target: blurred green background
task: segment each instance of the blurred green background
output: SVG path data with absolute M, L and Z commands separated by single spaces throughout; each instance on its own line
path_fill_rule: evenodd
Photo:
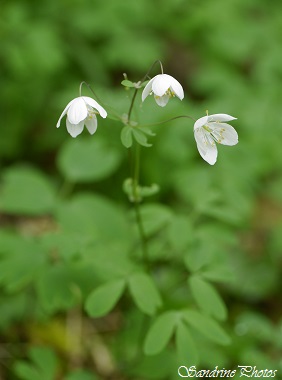
M 199 157 L 193 134 L 193 122 L 182 118 L 154 128 L 157 136 L 149 139 L 154 147 L 142 149 L 141 183 L 145 185 L 159 183 L 161 192 L 151 200 L 158 208 L 151 210 L 153 223 L 150 252 L 159 272 L 159 283 L 166 308 L 184 306 L 184 292 L 169 294 L 169 290 L 186 272 L 193 273 L 209 264 L 219 272 L 214 277 L 217 288 L 227 307 L 229 314 L 224 326 L 232 338 L 232 344 L 223 349 L 200 343 L 200 363 L 203 368 L 212 368 L 216 365 L 231 368 L 243 364 L 282 371 L 282 305 L 281 301 L 282 243 L 282 6 L 280 0 L 106 0 L 42 0 L 2 1 L 0 21 L 0 96 L 1 120 L 0 153 L 0 379 L 61 379 L 78 380 L 101 379 L 173 379 L 173 364 L 165 366 L 159 363 L 171 363 L 172 350 L 157 358 L 142 359 L 137 365 L 130 364 L 130 351 L 137 344 L 130 328 L 141 324 L 126 298 L 113 315 L 95 322 L 76 308 L 100 281 L 98 273 L 93 276 L 84 248 L 92 238 L 101 245 L 117 241 L 124 249 L 134 234 L 124 220 L 130 206 L 122 190 L 123 180 L 128 177 L 127 152 L 120 142 L 121 124 L 110 119 L 98 119 L 98 130 L 92 138 L 86 131 L 74 141 L 67 133 L 64 119 L 57 131 L 56 123 L 66 104 L 77 95 L 80 81 L 88 81 L 107 107 L 112 106 L 121 114 L 128 112 L 132 93 L 120 85 L 125 72 L 131 81 L 138 81 L 156 59 L 161 59 L 165 71 L 181 82 L 185 91 L 184 101 L 173 99 L 163 110 L 149 97 L 142 105 L 139 95 L 133 117 L 140 122 L 153 123 L 186 113 L 196 119 L 208 113 L 227 113 L 239 119 L 232 123 L 239 135 L 239 144 L 234 147 L 219 146 L 218 162 L 212 168 Z M 80 333 L 83 341 L 88 334 L 95 334 L 93 342 L 83 351 L 75 339 Z M 71 323 L 78 332 L 65 343 L 65 323 Z M 50 373 L 40 369 L 34 374 L 26 362 L 51 367 Z M 85 196 L 94 191 L 93 216 Z M 82 319 L 85 331 L 81 332 L 76 320 Z M 92 96 L 85 86 L 84 95 Z M 151 76 L 159 74 L 157 66 Z

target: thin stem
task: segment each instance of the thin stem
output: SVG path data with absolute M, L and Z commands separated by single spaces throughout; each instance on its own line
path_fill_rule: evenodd
M 137 142 L 136 146 L 135 151 L 133 174 L 133 198 L 136 221 L 141 241 L 143 259 L 144 263 L 149 271 L 148 249 L 147 244 L 147 240 L 144 228 L 142 217 L 140 210 L 140 201 L 138 191 L 139 182 L 140 164 L 140 146 Z M 141 86 L 141 85 L 146 79 L 156 63 L 160 64 L 162 75 L 163 73 L 163 67 L 161 61 L 157 59 L 151 66 L 148 71 L 144 76 L 141 81 L 137 83 L 132 97 L 129 109 L 127 118 L 127 122 L 129 125 L 134 104 L 136 99 L 137 93 Z
M 195 123 L 196 121 L 197 120 L 187 115 L 178 115 L 180 116 L 176 116 L 172 118 L 162 121 L 148 124 L 143 124 L 145 125 L 140 126 L 140 128 L 149 126 L 153 126 L 162 124 L 175 120 L 179 118 L 188 118 L 194 121 Z
M 163 73 L 163 66 L 161 61 L 160 60 L 156 60 L 151 66 L 147 72 L 144 76 L 137 84 L 135 88 L 133 96 L 131 102 L 128 114 L 127 122 L 129 123 L 130 121 L 130 119 L 137 93 L 140 88 L 140 85 L 144 82 L 155 65 L 158 63 L 160 64 L 162 75 Z
M 131 102 L 130 107 L 128 113 L 127 121 L 129 124 L 131 115 L 133 108 L 133 107 L 136 97 L 137 93 L 139 88 L 135 88 L 133 96 Z
M 140 201 L 138 191 L 139 180 L 140 168 L 140 146 L 137 142 L 135 152 L 135 157 L 133 177 L 133 190 L 134 206 L 136 221 L 141 241 L 142 249 L 143 260 L 145 265 L 148 270 L 149 268 L 147 240 L 147 239 L 144 228 L 142 217 L 140 210 Z

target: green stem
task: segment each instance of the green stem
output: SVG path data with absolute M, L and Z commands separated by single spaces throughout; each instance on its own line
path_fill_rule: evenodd
M 181 118 L 188 118 L 194 121 L 195 123 L 196 121 L 197 120 L 187 115 L 180 115 L 169 119 L 158 122 L 156 122 L 148 124 L 140 125 L 139 128 L 153 126 L 162 124 Z
M 136 146 L 135 151 L 134 174 L 133 172 L 133 191 L 135 216 L 138 229 L 141 242 L 143 260 L 145 267 L 149 270 L 148 250 L 147 243 L 147 239 L 144 228 L 142 217 L 140 210 L 140 201 L 138 191 L 139 182 L 140 166 L 140 146 L 137 142 Z
M 144 228 L 142 217 L 140 210 L 140 201 L 138 191 L 139 182 L 140 164 L 140 146 L 137 142 L 135 150 L 135 156 L 133 172 L 133 198 L 136 221 L 141 241 L 143 260 L 148 271 L 149 269 L 148 250 L 147 243 L 147 239 Z M 141 81 L 138 82 L 135 88 L 131 101 L 128 113 L 127 119 L 127 123 L 130 124 L 130 120 L 137 94 L 138 90 L 140 89 L 140 85 L 144 82 L 149 74 L 156 63 L 160 64 L 162 75 L 163 73 L 163 67 L 161 61 L 157 59 L 151 66 L 148 71 L 144 76 Z
M 136 98 L 137 93 L 139 88 L 135 88 L 133 96 L 131 101 L 130 108 L 129 108 L 127 120 L 127 121 L 129 125 L 131 115 L 133 108 L 134 103 Z

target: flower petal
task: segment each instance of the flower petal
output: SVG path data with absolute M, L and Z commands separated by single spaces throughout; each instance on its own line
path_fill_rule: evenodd
M 212 134 L 218 143 L 225 145 L 232 146 L 237 144 L 238 142 L 238 135 L 235 129 L 230 125 L 226 123 L 208 123 L 208 126 L 213 130 Z
M 160 74 L 156 76 L 155 75 L 152 85 L 152 90 L 155 95 L 159 96 L 163 96 L 170 87 L 171 81 L 171 76 L 170 76 L 166 74 Z
M 205 132 L 202 128 L 199 128 L 194 131 L 194 134 L 198 150 L 202 158 L 211 165 L 214 165 L 217 159 L 217 148 L 215 143 L 209 133 Z
M 212 114 L 214 115 L 209 115 L 208 118 L 208 122 L 224 122 L 234 120 L 238 118 L 235 118 L 227 114 Z
M 74 100 L 70 106 L 68 111 L 67 113 L 69 122 L 72 124 L 77 125 L 87 117 L 88 112 L 86 104 L 82 97 L 79 97 L 75 99 Z
M 155 78 L 155 77 L 151 79 L 147 84 L 144 89 L 142 93 L 142 103 L 146 98 L 151 92 L 152 90 L 152 83 Z
M 169 95 L 157 96 L 155 95 L 154 97 L 157 104 L 162 107 L 166 106 L 166 105 L 168 102 L 170 97 L 169 96 Z
M 57 123 L 56 127 L 59 128 L 60 126 L 61 119 L 62 119 L 67 112 L 69 108 L 74 101 L 76 99 L 74 99 L 68 103 L 61 115 Z
M 76 137 L 83 131 L 84 125 L 84 121 L 81 121 L 81 122 L 77 124 L 72 124 L 67 118 L 66 122 L 66 126 L 68 131 L 71 136 L 75 138 Z
M 194 131 L 199 128 L 200 128 L 207 124 L 208 120 L 208 116 L 204 116 L 204 117 L 198 119 L 194 124 Z
M 184 92 L 182 87 L 180 83 L 174 78 L 170 76 L 170 80 L 171 82 L 170 86 L 172 90 L 179 99 L 182 100 L 184 97 Z
M 95 114 L 94 114 L 90 117 L 92 118 L 88 117 L 85 121 L 85 125 L 91 135 L 92 135 L 96 132 L 97 128 L 97 118 Z
M 83 96 L 82 99 L 90 106 L 94 108 L 98 111 L 101 116 L 101 117 L 106 118 L 107 116 L 107 111 L 97 102 L 93 99 L 92 98 Z

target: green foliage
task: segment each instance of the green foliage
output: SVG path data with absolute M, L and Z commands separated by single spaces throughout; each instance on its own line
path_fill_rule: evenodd
M 182 365 L 183 362 L 187 366 L 198 365 L 199 361 L 199 355 L 193 339 L 188 328 L 185 324 L 180 322 L 177 327 L 176 334 L 176 343 L 177 353 L 179 365 Z
M 97 287 L 89 296 L 86 301 L 86 305 L 85 306 L 86 310 L 91 317 L 98 317 L 103 316 L 109 313 L 115 305 L 122 294 L 125 286 L 125 280 L 116 280 L 103 285 Z
M 53 351 L 46 347 L 32 347 L 29 352 L 29 356 L 32 363 L 28 363 L 23 361 L 18 361 L 15 366 L 15 372 L 20 379 L 27 380 L 53 380 L 55 376 L 57 371 L 58 365 L 57 359 Z
M 116 170 L 120 162 L 120 156 L 119 151 L 112 146 L 109 146 L 106 141 L 98 137 L 99 138 L 92 139 L 68 140 L 62 148 L 58 157 L 58 166 L 65 178 L 71 182 L 87 182 L 98 181 L 108 177 Z
M 129 288 L 135 303 L 140 310 L 145 313 L 149 315 L 153 315 L 156 311 L 162 304 L 161 298 L 157 289 L 155 285 L 150 276 L 144 273 L 134 273 L 129 279 Z
M 82 370 L 78 370 L 73 372 L 65 378 L 67 379 L 65 380 L 96 380 L 97 378 L 94 374 L 87 371 Z
M 162 314 L 156 318 L 153 324 L 150 328 L 145 339 L 144 350 L 147 355 L 154 355 L 162 351 L 166 346 L 171 338 L 175 328 L 178 318 L 178 314 L 175 312 L 167 312 Z
M 238 364 L 277 369 L 277 380 L 282 370 L 281 267 L 282 154 L 281 101 L 282 96 L 281 5 L 279 1 L 252 0 L 208 1 L 163 0 L 162 4 L 148 0 L 91 0 L 60 2 L 54 0 L 26 1 L 2 1 L 0 32 L 1 129 L 0 148 L 0 378 L 29 380 L 152 379 L 176 380 L 178 365 L 195 365 L 199 368 L 232 368 Z M 238 118 L 233 124 L 239 135 L 239 144 L 233 147 L 218 146 L 218 163 L 212 168 L 199 157 L 193 134 L 193 120 L 175 116 L 188 115 L 195 119 L 205 115 L 206 109 L 211 113 L 225 112 Z M 86 131 L 74 140 L 67 134 L 64 121 L 58 130 L 55 125 L 66 103 L 78 95 L 79 84 L 84 80 L 91 85 L 108 114 L 106 119 L 99 118 L 97 132 L 92 136 Z M 156 59 L 162 60 L 164 71 L 182 82 L 185 92 L 184 100 L 171 99 L 166 107 L 158 107 L 151 96 L 143 104 L 140 95 L 148 80 L 161 72 L 157 63 L 143 83 L 139 82 Z M 141 153 L 139 179 L 135 189 L 136 173 L 126 160 L 133 157 L 139 144 Z M 136 205 L 137 200 L 148 251 L 145 266 Z M 99 99 L 87 88 L 83 86 L 81 94 Z M 138 87 L 135 103 L 128 118 L 133 94 Z
M 224 320 L 227 316 L 227 312 L 225 304 L 216 290 L 211 284 L 207 282 L 197 275 L 194 275 L 189 278 L 189 284 L 191 288 L 192 295 L 200 308 L 209 315 L 210 315 L 220 320 Z
M 0 207 L 2 211 L 11 214 L 38 215 L 51 212 L 54 206 L 55 196 L 54 188 L 48 178 L 35 168 L 22 166 L 17 166 L 7 169 L 3 174 L 3 181 L 1 191 L 1 198 Z
M 193 327 L 203 334 L 209 339 L 214 342 L 220 344 L 225 345 L 230 344 L 230 338 L 220 326 L 219 324 L 212 319 L 196 311 L 190 310 L 184 313 L 183 315 L 186 322 Z

